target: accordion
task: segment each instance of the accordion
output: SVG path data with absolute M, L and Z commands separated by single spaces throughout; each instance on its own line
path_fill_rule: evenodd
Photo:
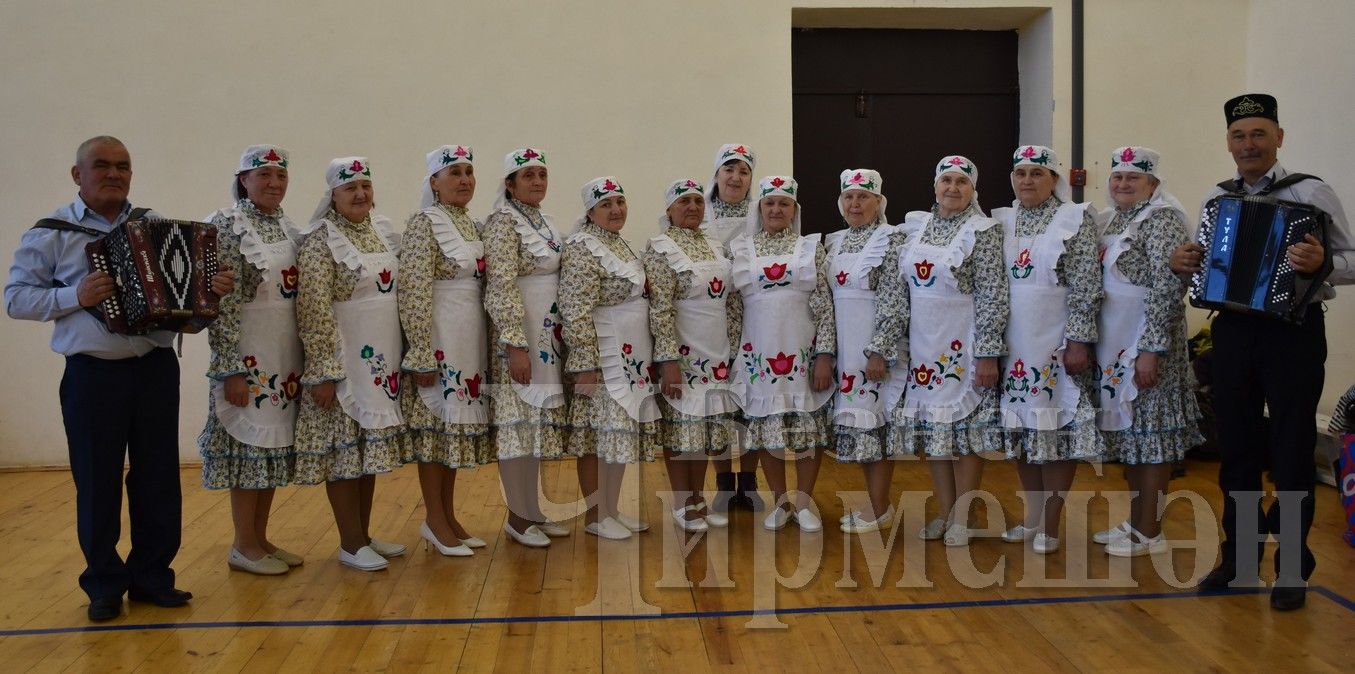
M 100 304 L 97 312 L 111 333 L 136 335 L 155 330 L 167 330 L 184 333 L 197 333 L 216 319 L 219 309 L 219 298 L 209 290 L 210 280 L 218 271 L 216 228 L 206 223 L 164 219 L 139 219 L 126 222 L 99 239 L 86 245 L 86 255 L 92 271 L 104 271 L 112 277 L 116 285 L 115 294 Z
M 1265 315 L 1296 323 L 1301 323 L 1308 304 L 1320 289 L 1332 266 L 1327 233 L 1331 217 L 1327 213 L 1310 205 L 1259 195 L 1224 194 L 1209 200 L 1204 206 L 1197 239 L 1205 251 L 1201 270 L 1194 274 L 1189 291 L 1190 302 L 1194 307 Z M 1287 247 L 1303 240 L 1306 234 L 1313 234 L 1327 250 L 1323 267 L 1310 278 L 1301 278 L 1287 257 Z

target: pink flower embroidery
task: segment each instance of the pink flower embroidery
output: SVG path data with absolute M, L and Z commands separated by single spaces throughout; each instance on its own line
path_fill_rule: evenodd
M 854 386 L 854 380 L 856 375 L 852 374 L 844 374 L 842 377 L 842 384 L 840 391 L 844 393 L 850 393 Z
M 865 179 L 862 173 L 858 172 L 849 179 L 849 183 L 855 184 L 859 184 L 865 182 Z
M 1013 368 L 1009 373 L 1015 378 L 1020 379 L 1026 377 L 1026 372 L 1023 360 L 1019 358 L 1015 363 Z
M 709 283 L 709 288 L 712 295 L 717 297 L 723 290 L 723 281 L 717 277 L 713 277 Z
M 440 362 L 444 361 L 445 355 L 442 350 L 436 350 L 434 354 L 436 361 Z
M 783 186 L 785 182 L 781 177 L 777 177 L 770 180 L 770 185 L 774 188 L 779 188 Z
M 959 351 L 963 346 L 961 340 L 953 340 L 950 346 L 952 351 Z
M 752 352 L 753 348 L 751 344 L 752 343 L 745 343 L 742 347 L 743 351 L 748 352 Z
M 844 271 L 840 271 L 835 277 L 840 286 L 844 286 L 848 278 L 848 272 Z
M 1027 248 L 1022 250 L 1018 255 L 1015 261 L 1016 265 L 1024 267 L 1031 264 L 1031 258 L 1030 249 Z
M 963 166 L 965 162 L 959 157 L 952 157 L 948 163 L 953 166 Z
M 364 168 L 360 161 L 354 160 L 349 169 L 352 173 L 360 173 L 364 171 Z
M 540 156 L 537 152 L 529 148 L 527 148 L 523 154 L 522 157 L 528 160 L 534 159 Z
M 1035 151 L 1033 146 L 1027 146 L 1021 153 L 1022 158 L 1030 159 L 1035 156 Z
M 628 343 L 624 343 L 622 347 L 622 352 L 627 355 L 631 354 L 633 349 L 632 345 Z
M 454 156 L 459 157 L 463 157 L 467 156 L 467 150 L 461 146 L 457 146 L 455 151 L 453 153 Z
M 1127 147 L 1120 155 L 1121 162 L 1127 163 L 1132 162 L 1135 157 L 1135 154 L 1132 149 Z

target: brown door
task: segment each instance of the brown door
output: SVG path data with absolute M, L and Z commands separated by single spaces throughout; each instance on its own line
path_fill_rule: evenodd
M 985 211 L 1010 203 L 1013 197 L 1008 178 L 1011 153 L 1019 141 L 1019 84 L 1017 66 L 1017 35 L 1015 31 L 830 29 L 796 29 L 792 38 L 794 174 L 800 184 L 804 232 L 831 232 L 844 226 L 836 206 L 838 173 L 847 168 L 874 168 L 884 176 L 884 195 L 890 199 L 888 221 L 899 224 L 908 210 L 928 210 L 933 203 L 932 180 L 935 163 L 946 154 L 963 154 L 979 166 L 981 204 Z

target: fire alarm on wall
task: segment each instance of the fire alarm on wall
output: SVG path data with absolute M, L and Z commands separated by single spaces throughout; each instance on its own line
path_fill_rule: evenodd
M 1080 168 L 1072 168 L 1069 173 L 1069 182 L 1072 187 L 1085 187 L 1087 182 L 1087 173 L 1086 169 Z

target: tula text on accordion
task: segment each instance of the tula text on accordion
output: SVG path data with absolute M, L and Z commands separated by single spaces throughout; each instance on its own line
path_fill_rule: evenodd
M 1327 213 L 1310 205 L 1259 195 L 1224 194 L 1209 200 L 1204 208 L 1198 233 L 1198 242 L 1205 250 L 1201 270 L 1194 274 L 1189 291 L 1190 302 L 1194 307 L 1262 314 L 1297 323 L 1302 320 L 1308 304 L 1315 296 L 1332 267 L 1329 249 L 1322 267 L 1311 277 L 1300 275 L 1288 259 L 1287 249 L 1311 233 L 1328 249 L 1327 233 L 1331 217 Z
M 98 306 L 98 312 L 111 332 L 122 334 L 143 334 L 152 330 L 167 330 L 185 333 L 198 333 L 218 316 L 219 299 L 210 289 L 210 280 L 218 271 L 216 228 L 206 223 L 164 219 L 130 220 L 115 228 L 106 236 L 86 245 L 86 254 L 92 271 L 105 271 L 115 280 L 115 294 Z

